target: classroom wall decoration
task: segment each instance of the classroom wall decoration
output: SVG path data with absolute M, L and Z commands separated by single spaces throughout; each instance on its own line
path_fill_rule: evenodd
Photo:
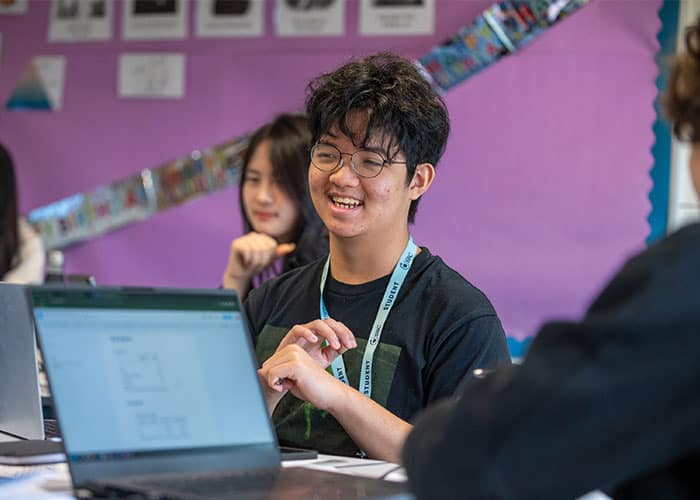
M 57 111 L 62 108 L 66 60 L 61 56 L 39 56 L 32 59 L 25 69 L 5 105 L 7 110 L 16 111 L 30 110 Z
M 118 182 L 89 194 L 75 196 L 32 211 L 28 217 L 48 247 L 57 248 L 103 234 L 107 231 L 144 218 L 156 212 L 185 201 L 190 196 L 176 197 L 177 203 L 149 203 L 149 198 L 170 199 L 178 192 L 202 194 L 226 187 L 236 179 L 235 170 L 227 169 L 218 183 L 205 182 L 206 189 L 191 190 L 192 184 L 203 171 L 192 178 L 190 157 L 186 158 L 156 169 L 156 178 L 168 182 L 155 182 L 150 190 L 146 188 L 141 176 Z M 424 75 L 441 91 L 447 90 L 506 55 L 516 51 L 553 24 L 582 6 L 590 0 L 522 0 L 498 2 L 489 7 L 472 23 L 462 28 L 458 33 L 417 61 Z M 149 77 L 160 66 L 149 59 L 142 63 L 142 68 L 128 70 L 123 67 L 127 58 L 138 58 L 138 55 L 121 55 L 119 92 L 121 97 L 182 97 L 184 84 L 180 85 L 180 93 L 165 92 L 174 85 L 168 85 L 169 78 Z M 314 0 L 311 4 L 278 0 L 278 8 L 292 16 L 287 27 L 291 30 L 296 25 L 295 16 L 314 8 L 327 17 L 331 9 L 345 7 L 340 0 Z M 209 167 L 221 169 L 214 156 L 208 155 L 205 159 Z M 227 151 L 245 140 L 233 139 L 226 147 Z M 222 163 L 233 167 L 238 164 L 230 157 Z M 124 203 L 125 196 L 133 198 L 134 203 Z M 180 67 L 179 76 L 183 78 L 184 69 Z M 157 54 L 140 58 L 157 58 Z M 396 0 L 382 0 L 390 4 Z M 102 206 L 112 208 L 99 211 Z
M 411 232 L 417 242 L 427 247 L 489 296 L 508 334 L 519 339 L 534 335 L 540 323 L 549 318 L 576 318 L 585 310 L 593 295 L 627 257 L 644 246 L 648 225 L 653 110 L 660 0 L 592 0 L 569 19 L 556 23 L 524 46 L 446 90 L 444 94 L 453 130 L 433 184 L 421 203 Z M 87 194 L 115 182 L 190 156 L 192 151 L 242 136 L 284 110 L 302 109 L 305 86 L 312 78 L 352 58 L 386 49 L 417 61 L 492 7 L 493 0 L 435 0 L 435 35 L 365 36 L 359 33 L 359 0 L 346 1 L 346 34 L 341 37 L 278 37 L 274 26 L 275 0 L 264 1 L 264 28 L 262 37 L 200 38 L 192 30 L 185 41 L 127 41 L 118 36 L 100 43 L 49 43 L 46 36 L 51 2 L 31 2 L 25 15 L 0 16 L 3 50 L 0 71 L 0 101 L 4 105 L 29 60 L 37 54 L 66 56 L 66 86 L 61 113 L 0 111 L 0 139 L 15 158 L 22 214 L 77 193 Z M 236 184 L 150 214 L 147 218 L 64 248 L 66 273 L 93 274 L 100 285 L 218 287 L 231 241 L 243 231 Z M 154 51 L 185 54 L 187 91 L 182 99 L 120 99 L 116 87 L 119 55 Z M 114 32 L 121 33 L 119 9 L 127 2 L 115 2 Z M 189 19 L 196 17 L 196 2 L 189 2 Z
M 207 150 L 195 151 L 186 157 L 172 161 L 153 169 L 147 169 L 129 178 L 96 188 L 90 192 L 78 194 L 31 211 L 27 217 L 40 233 L 47 249 L 59 248 L 100 235 L 130 223 L 142 220 L 157 212 L 179 205 L 191 199 L 229 186 L 237 182 L 243 153 L 248 142 L 245 136 Z

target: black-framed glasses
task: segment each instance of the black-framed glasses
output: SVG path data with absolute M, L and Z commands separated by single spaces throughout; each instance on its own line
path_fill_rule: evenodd
M 350 157 L 350 166 L 354 173 L 360 177 L 365 178 L 372 178 L 378 176 L 386 164 L 397 163 L 405 164 L 405 161 L 400 161 L 388 160 L 381 154 L 377 152 L 363 149 L 359 149 L 352 153 L 346 153 L 342 152 L 336 147 L 330 144 L 319 142 L 314 145 L 311 150 L 311 162 L 313 166 L 322 171 L 329 173 L 343 167 L 343 157 L 346 155 Z

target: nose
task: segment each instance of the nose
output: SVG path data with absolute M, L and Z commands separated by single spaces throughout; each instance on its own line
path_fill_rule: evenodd
M 359 178 L 355 172 L 355 166 L 352 154 L 348 153 L 341 153 L 341 158 L 338 166 L 330 175 L 329 179 L 336 184 L 341 185 L 355 185 L 359 180 Z M 347 164 L 345 157 L 348 157 Z
M 263 203 L 271 203 L 274 199 L 274 185 L 269 181 L 262 181 L 257 192 L 257 197 L 258 202 Z

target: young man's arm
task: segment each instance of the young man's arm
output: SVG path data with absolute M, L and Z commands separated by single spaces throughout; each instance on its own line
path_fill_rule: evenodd
M 370 457 L 399 463 L 401 448 L 404 441 L 411 429 L 410 425 L 355 389 L 338 380 L 326 371 L 299 345 L 293 344 L 281 349 L 267 360 L 258 372 L 265 388 L 270 412 L 288 389 L 298 398 L 308 401 L 321 410 L 326 410 L 334 416 L 357 445 L 363 449 Z

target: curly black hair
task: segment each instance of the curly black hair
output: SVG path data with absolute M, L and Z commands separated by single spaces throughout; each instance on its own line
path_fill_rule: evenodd
M 379 53 L 362 59 L 352 60 L 334 71 L 320 76 L 312 80 L 307 87 L 306 107 L 310 122 L 312 145 L 335 125 L 356 143 L 356 147 L 364 147 L 370 138 L 378 136 L 387 143 L 386 158 L 395 158 L 399 151 L 405 153 L 408 185 L 413 177 L 417 164 L 428 163 L 436 166 L 444 151 L 450 130 L 449 117 L 445 103 L 412 62 L 391 53 Z M 366 111 L 368 120 L 364 138 L 354 137 L 349 124 L 349 115 L 356 111 Z M 419 199 L 410 204 L 407 222 L 414 222 Z
M 676 55 L 672 60 L 672 64 L 667 91 L 664 100 L 667 117 L 671 121 L 674 135 L 680 140 L 685 140 L 695 143 L 700 142 L 700 16 L 695 23 L 687 28 L 685 38 L 686 52 Z

